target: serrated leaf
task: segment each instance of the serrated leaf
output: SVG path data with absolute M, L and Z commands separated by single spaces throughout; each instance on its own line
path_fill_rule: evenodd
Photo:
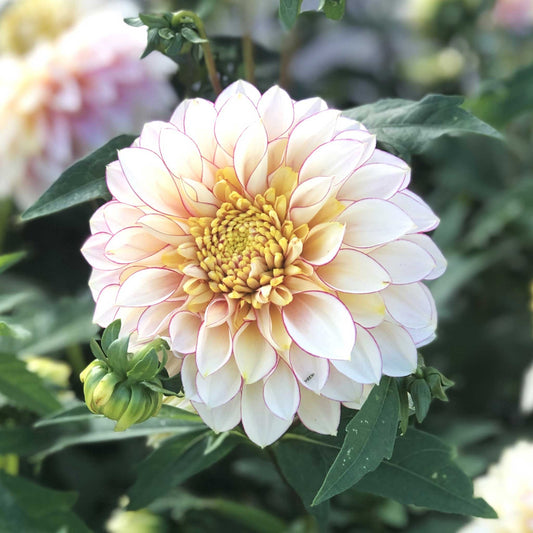
M 323 11 L 325 15 L 329 18 L 333 20 L 341 20 L 344 14 L 345 9 L 346 5 L 346 0 L 322 0 L 320 5 L 319 10 Z
M 26 221 L 61 211 L 73 206 L 95 199 L 109 199 L 110 195 L 105 182 L 105 171 L 106 165 L 117 159 L 117 150 L 131 145 L 136 137 L 132 135 L 119 135 L 94 152 L 74 164 L 62 173 L 60 177 L 52 185 L 37 201 L 21 215 L 22 220 Z
M 279 14 L 279 18 L 283 26 L 286 30 L 290 30 L 295 24 L 301 8 L 302 0 L 280 0 Z
M 50 413 L 61 408 L 60 404 L 53 394 L 46 387 L 42 381 L 38 376 L 27 369 L 25 364 L 14 356 L 9 354 L 0 354 L 0 393 L 10 400 L 17 406 L 28 409 L 42 415 Z
M 70 492 L 62 492 L 42 487 L 21 477 L 8 475 L 0 471 L 0 531 L 13 532 L 56 533 L 60 531 L 74 531 L 81 533 L 90 533 L 89 528 L 70 510 L 77 499 L 77 494 Z
M 430 143 L 441 136 L 448 135 L 479 134 L 501 140 L 502 136 L 499 132 L 461 107 L 463 101 L 463 97 L 438 95 L 433 94 L 426 96 L 418 102 L 404 99 L 385 99 L 380 101 L 344 111 L 343 115 L 361 122 L 367 127 L 370 132 L 376 134 L 378 139 L 385 147 L 406 158 L 413 154 L 418 154 L 426 150 Z
M 183 38 L 189 42 L 193 43 L 194 44 L 200 44 L 208 42 L 208 40 L 206 39 L 201 38 L 197 32 L 193 29 L 188 27 L 183 27 L 180 32 Z
M 165 441 L 155 450 L 139 465 L 138 470 L 137 480 L 128 493 L 130 500 L 129 509 L 136 510 L 146 506 L 156 499 L 197 473 L 207 468 L 227 455 L 236 445 L 238 441 L 235 437 L 227 433 L 215 435 L 210 431 L 202 431 L 198 433 L 191 433 L 174 437 Z
M 497 513 L 482 499 L 473 497 L 473 490 L 471 481 L 452 459 L 450 447 L 435 436 L 410 428 L 404 436 L 397 439 L 392 457 L 384 461 L 375 471 L 368 474 L 355 486 L 359 490 L 390 498 L 404 504 L 411 504 L 442 512 L 461 514 L 486 518 L 495 518 Z
M 377 468 L 383 459 L 391 457 L 398 427 L 399 407 L 399 399 L 397 386 L 395 380 L 384 375 L 379 386 L 374 388 L 360 410 L 353 418 L 346 428 L 346 435 L 341 449 L 329 471 L 313 502 L 316 505 L 350 488 L 369 472 Z
M 17 263 L 21 260 L 26 256 L 26 252 L 22 251 L 21 252 L 17 252 L 6 254 L 0 255 L 0 273 L 2 273 Z

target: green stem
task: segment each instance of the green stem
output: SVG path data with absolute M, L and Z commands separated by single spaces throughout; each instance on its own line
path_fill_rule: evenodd
M 207 41 L 201 44 L 204 55 L 206 67 L 209 79 L 216 96 L 220 94 L 222 90 L 210 44 L 206 34 L 204 24 L 198 15 L 192 11 L 182 10 L 174 13 L 172 20 L 172 26 L 177 26 L 188 19 L 194 23 L 198 31 L 200 38 Z
M 66 350 L 67 357 L 72 368 L 74 373 L 78 375 L 85 369 L 86 363 L 81 346 L 77 344 L 68 347 Z
M 243 58 L 245 79 L 251 83 L 255 85 L 255 78 L 254 47 L 253 42 L 250 35 L 247 32 L 242 38 L 242 42 Z
M 8 198 L 0 200 L 0 254 L 2 251 L 9 224 L 10 214 L 11 216 L 13 206 L 11 200 Z

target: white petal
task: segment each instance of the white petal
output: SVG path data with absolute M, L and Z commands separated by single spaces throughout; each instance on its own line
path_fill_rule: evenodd
M 103 327 L 105 327 L 111 323 L 115 318 L 117 312 L 116 301 L 116 297 L 119 289 L 119 285 L 109 285 L 102 289 L 97 299 L 93 319 L 94 322 Z
M 218 433 L 228 431 L 234 428 L 241 421 L 241 394 L 239 391 L 229 402 L 214 408 L 207 407 L 205 404 L 193 401 L 192 404 L 204 422 L 214 431 Z
M 265 92 L 260 99 L 257 106 L 258 110 L 267 132 L 269 141 L 278 137 L 287 132 L 294 120 L 294 110 L 292 101 L 287 92 L 275 85 Z
M 289 428 L 292 423 L 292 419 L 285 420 L 273 414 L 265 403 L 263 395 L 263 382 L 256 382 L 256 383 L 244 386 L 242 396 L 242 422 L 245 432 L 252 441 L 262 447 L 272 444 L 275 441 Z
M 336 435 L 340 419 L 340 403 L 321 396 L 309 390 L 304 387 L 300 387 L 301 397 L 301 401 L 298 411 L 298 415 L 303 424 L 310 430 L 321 434 L 332 435 Z
M 329 372 L 329 365 L 328 360 L 323 358 L 314 356 L 304 351 L 295 344 L 292 344 L 290 351 L 290 364 L 296 376 L 302 385 L 318 394 L 326 382 Z
M 111 201 L 103 205 L 100 209 L 101 210 L 106 223 L 111 233 L 116 233 L 126 227 L 135 225 L 144 214 L 143 211 L 135 207 L 115 201 Z
M 370 252 L 369 256 L 376 260 L 387 272 L 393 284 L 404 284 L 411 283 L 423 279 L 432 272 L 436 265 L 432 256 L 426 252 L 423 248 L 408 240 L 400 239 L 384 245 Z
M 286 330 L 284 325 L 279 307 L 269 304 L 267 304 L 262 306 L 259 310 L 256 310 L 257 324 L 261 333 L 275 349 L 281 352 L 286 352 L 289 350 L 291 343 L 291 339 Z
M 382 375 L 382 358 L 378 345 L 372 336 L 363 327 L 357 327 L 357 333 L 356 342 L 349 361 L 343 361 L 331 360 L 333 366 L 342 373 L 353 380 L 363 384 L 370 383 L 379 383 Z
M 267 152 L 267 136 L 264 125 L 258 120 L 249 125 L 242 133 L 236 141 L 234 153 L 234 166 L 237 177 L 244 188 L 246 186 L 249 179 L 263 159 L 267 162 L 266 154 Z M 263 165 L 263 180 L 265 187 L 259 192 L 263 192 L 266 188 L 266 176 L 267 170 L 266 165 Z M 255 194 L 250 191 L 253 196 Z
M 370 330 L 370 332 L 378 344 L 381 352 L 383 364 L 383 374 L 394 377 L 407 375 L 415 371 L 417 364 L 417 352 L 413 341 L 407 332 L 401 327 L 388 322 L 385 322 Z
M 344 241 L 350 246 L 361 247 L 373 247 L 396 239 L 414 228 L 414 224 L 404 211 L 388 201 L 377 199 L 365 199 L 354 203 L 339 215 L 338 221 L 347 225 Z
M 431 238 L 426 235 L 420 234 L 413 234 L 411 235 L 406 235 L 403 239 L 414 243 L 423 248 L 426 252 L 432 256 L 436 266 L 434 268 L 424 279 L 432 280 L 441 276 L 446 269 L 447 263 L 443 255 Z
M 328 108 L 327 103 L 323 99 L 316 97 L 306 99 L 294 102 L 294 113 L 295 117 L 294 124 L 299 124 L 302 120 Z
M 275 369 L 269 377 L 265 380 L 264 387 L 264 399 L 267 406 L 274 414 L 283 419 L 288 420 L 292 420 L 298 407 L 300 399 L 299 387 L 296 379 L 293 373 L 284 360 L 280 358 Z
M 316 177 L 308 180 L 297 186 L 290 198 L 289 209 L 290 218 L 296 228 L 301 224 L 309 222 L 324 205 L 331 195 L 332 177 Z
M 161 268 L 145 268 L 134 273 L 124 281 L 117 295 L 117 304 L 122 306 L 133 307 L 152 305 L 162 302 L 171 296 L 179 286 L 182 276 L 176 272 Z
M 202 159 L 198 148 L 192 139 L 175 128 L 166 128 L 161 131 L 160 138 L 160 149 L 163 161 L 170 172 L 175 176 L 200 181 L 202 177 Z
M 216 111 L 212 102 L 199 98 L 186 100 L 187 104 L 184 116 L 184 131 L 195 143 L 203 157 L 209 160 L 213 160 L 214 151 L 216 147 L 216 140 L 214 136 L 214 125 L 216 117 Z
M 322 265 L 330 262 L 336 255 L 342 243 L 345 230 L 345 225 L 335 222 L 329 222 L 314 226 L 310 231 L 303 246 L 302 257 L 308 262 L 314 265 Z
M 348 402 L 343 402 L 344 406 L 351 409 L 360 409 L 368 398 L 375 384 L 363 384 L 363 390 L 361 395 L 356 401 Z
M 207 376 L 218 370 L 226 364 L 230 357 L 232 352 L 232 346 L 231 335 L 228 324 L 224 323 L 215 327 L 208 327 L 204 324 L 199 328 L 196 358 L 199 371 L 203 376 Z
M 386 312 L 386 308 L 380 293 L 358 294 L 340 293 L 339 298 L 347 307 L 351 314 L 354 321 L 364 327 L 375 327 L 383 321 Z
M 162 128 L 168 128 L 169 124 L 163 121 L 152 121 L 144 125 L 138 140 L 139 141 L 138 146 L 142 147 L 157 153 L 160 154 L 159 149 L 159 138 Z
M 138 223 L 150 233 L 163 242 L 176 246 L 176 247 L 185 242 L 192 239 L 190 236 L 185 234 L 185 233 L 179 225 L 168 217 L 160 214 L 148 214 L 139 218 Z
M 412 192 L 407 190 L 405 190 L 393 196 L 390 201 L 406 212 L 409 217 L 415 222 L 415 228 L 410 231 L 413 233 L 431 231 L 437 227 L 439 223 L 439 219 L 427 204 L 418 196 Z
M 238 367 L 245 383 L 248 384 L 256 382 L 266 376 L 276 365 L 277 357 L 276 351 L 266 340 L 262 335 L 255 322 L 244 323 L 235 335 L 233 343 L 234 356 Z
M 209 407 L 217 407 L 226 403 L 234 397 L 238 393 L 241 388 L 242 382 L 240 374 L 234 361 L 231 358 L 224 366 L 215 372 L 205 377 L 199 371 L 196 377 L 196 383 L 198 394 L 203 402 Z
M 134 206 L 139 206 L 143 204 L 143 202 L 133 190 L 127 180 L 119 161 L 114 161 L 106 166 L 106 180 L 107 186 L 113 197 L 122 202 Z
M 198 333 L 201 326 L 201 320 L 199 316 L 187 311 L 180 311 L 173 316 L 169 325 L 169 332 L 171 340 L 171 349 L 182 354 L 188 354 L 196 351 Z
M 431 295 L 421 283 L 413 283 L 406 285 L 392 285 L 386 289 L 381 293 L 388 311 L 393 318 L 402 325 L 411 328 L 423 328 L 435 322 L 434 307 Z
M 386 270 L 376 261 L 369 256 L 359 251 L 352 249 L 341 249 L 333 260 L 327 264 L 318 268 L 317 272 L 320 277 L 326 284 L 339 291 L 350 293 L 370 293 L 379 291 L 390 285 L 390 277 Z
M 363 385 L 349 378 L 345 375 L 341 373 L 333 366 L 331 366 L 328 378 L 320 394 L 334 401 L 346 401 L 348 402 L 355 401 L 360 398 L 363 390 Z
M 164 248 L 166 244 L 148 233 L 144 229 L 137 227 L 126 227 L 112 236 L 106 245 L 105 250 L 105 254 L 109 259 L 118 263 L 130 263 L 142 260 L 150 256 Z
M 176 310 L 176 308 L 181 304 L 178 302 L 165 302 L 149 307 L 148 306 L 140 317 L 138 322 L 137 329 L 140 338 L 149 338 L 150 340 L 163 334 L 168 328 L 170 317 Z
M 107 257 L 104 252 L 111 235 L 107 233 L 97 233 L 90 236 L 84 244 L 81 250 L 84 257 L 93 268 L 106 271 L 112 271 L 123 267 L 123 266 Z
M 181 370 L 181 376 L 185 397 L 190 400 L 200 402 L 202 401 L 198 394 L 196 383 L 196 379 L 198 372 L 195 360 L 195 356 L 191 354 L 184 358 Z
M 313 355 L 326 358 L 339 359 L 349 359 L 351 351 L 355 341 L 355 328 L 350 314 L 342 302 L 332 295 L 314 290 L 313 292 L 302 292 L 295 295 L 291 303 L 282 308 L 282 315 L 286 330 L 299 347 Z
M 257 88 L 250 83 L 243 80 L 238 80 L 228 86 L 217 98 L 215 102 L 215 108 L 218 110 L 233 96 L 238 94 L 247 96 L 254 105 L 257 105 L 260 99 L 261 95 Z

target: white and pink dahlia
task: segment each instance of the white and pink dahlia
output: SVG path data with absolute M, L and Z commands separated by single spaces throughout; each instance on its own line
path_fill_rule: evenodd
M 224 90 L 214 103 L 200 99 L 181 102 L 169 121 L 148 123 L 132 147 L 118 151 L 118 159 L 107 167 L 107 184 L 114 198 L 97 210 L 91 220 L 92 235 L 82 249 L 93 269 L 90 284 L 96 302 L 95 321 L 103 327 L 120 317 L 123 330 L 137 346 L 160 336 L 168 339 L 182 377 L 185 394 L 205 422 L 216 431 L 227 431 L 241 422 L 250 439 L 262 446 L 272 443 L 288 429 L 296 417 L 314 432 L 336 434 L 342 405 L 359 409 L 369 385 L 378 383 L 382 375 L 403 376 L 417 368 L 417 348 L 433 339 L 437 317 L 432 296 L 421 280 L 437 278 L 446 267 L 442 255 L 425 232 L 437 227 L 438 218 L 420 198 L 406 189 L 411 171 L 403 160 L 375 148 L 375 137 L 359 123 L 342 116 L 318 97 L 294 102 L 285 91 L 275 86 L 262 95 L 252 85 L 239 81 Z

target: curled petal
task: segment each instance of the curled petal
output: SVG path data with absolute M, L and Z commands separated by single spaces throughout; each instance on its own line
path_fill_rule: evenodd
M 117 297 L 117 304 L 123 306 L 130 307 L 147 306 L 159 303 L 167 299 L 175 292 L 178 287 L 182 277 L 179 273 L 162 268 L 145 268 L 134 273 L 127 278 L 120 288 Z
M 405 211 L 415 224 L 415 228 L 411 229 L 411 233 L 414 233 L 430 231 L 436 228 L 439 223 L 439 219 L 427 204 L 418 196 L 412 192 L 407 190 L 405 190 L 400 193 L 392 197 L 390 201 Z
M 202 403 L 193 401 L 191 403 L 206 424 L 217 433 L 228 431 L 234 428 L 241 421 L 241 393 L 239 392 L 230 400 L 224 404 L 212 408 Z
M 301 401 L 297 412 L 300 419 L 307 428 L 318 433 L 328 435 L 336 435 L 340 419 L 340 403 L 317 394 L 309 390 L 304 387 L 300 387 Z
M 189 354 L 196 351 L 198 332 L 201 326 L 201 320 L 199 316 L 188 311 L 178 311 L 171 319 L 169 325 L 169 331 L 171 343 L 171 349 L 182 354 Z
M 410 235 L 407 235 L 402 239 L 415 243 L 426 251 L 430 255 L 431 255 L 435 263 L 435 266 L 431 272 L 425 276 L 425 279 L 430 280 L 438 278 L 445 272 L 447 264 L 446 260 L 441 252 L 429 236 L 422 234 L 414 234 Z
M 293 373 L 287 364 L 280 358 L 275 369 L 265 381 L 264 386 L 264 400 L 270 411 L 279 417 L 285 420 L 292 420 L 295 414 L 299 404 L 300 398 L 298 383 Z
M 198 336 L 196 359 L 199 371 L 204 376 L 209 376 L 225 365 L 228 361 L 232 352 L 232 343 L 231 334 L 227 323 L 223 323 L 218 326 L 208 328 L 204 322 L 200 328 Z
M 337 222 L 317 224 L 311 229 L 303 246 L 302 257 L 308 262 L 314 265 L 323 265 L 330 262 L 338 252 L 341 245 L 345 230 L 345 226 Z
M 186 398 L 192 401 L 202 402 L 197 390 L 196 379 L 198 374 L 198 370 L 196 365 L 195 356 L 191 354 L 184 358 L 181 370 L 181 378 L 185 395 Z

